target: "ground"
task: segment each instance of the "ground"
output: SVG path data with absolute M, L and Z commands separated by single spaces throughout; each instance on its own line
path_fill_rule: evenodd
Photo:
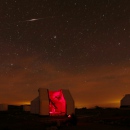
M 66 118 L 62 117 L 46 117 L 35 115 L 29 113 L 23 112 L 0 112 L 0 130 L 56 130 L 58 129 L 65 130 L 89 130 L 129 130 L 130 128 L 130 114 L 129 110 L 110 109 L 98 109 L 100 110 L 93 109 L 89 110 L 88 109 L 84 110 L 76 111 L 77 120 L 77 124 L 78 125 L 74 126 L 65 122 Z

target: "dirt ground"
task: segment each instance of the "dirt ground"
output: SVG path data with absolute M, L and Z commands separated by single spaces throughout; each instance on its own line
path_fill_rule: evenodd
M 77 113 L 77 125 L 75 126 L 62 123 L 61 122 L 59 126 L 58 128 L 57 120 L 63 122 L 64 119 L 57 117 L 58 118 L 42 117 L 37 115 L 33 115 L 29 113 L 25 113 L 13 112 L 14 113 L 6 112 L 0 112 L 0 130 L 130 130 L 130 113 L 128 110 L 127 112 L 115 110 L 99 110 L 95 112 L 95 111 L 96 110 L 92 111 L 87 110 L 86 113 L 85 113 L 78 115 Z
M 62 130 L 130 130 L 130 128 L 129 127 L 121 126 L 106 125 L 102 124 L 94 123 L 87 123 L 83 125 L 78 124 L 80 125 L 75 126 L 71 126 L 62 128 Z

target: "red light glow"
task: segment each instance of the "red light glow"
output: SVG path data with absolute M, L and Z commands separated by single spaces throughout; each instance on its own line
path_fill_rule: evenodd
M 51 116 L 56 115 L 65 115 L 66 113 L 66 102 L 63 95 L 62 90 L 58 90 L 60 91 L 49 91 L 49 97 L 50 101 L 49 104 L 50 114 Z

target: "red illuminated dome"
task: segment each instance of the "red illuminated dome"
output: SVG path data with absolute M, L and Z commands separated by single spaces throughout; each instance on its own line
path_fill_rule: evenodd
M 34 114 L 45 115 L 55 116 L 59 115 L 57 116 L 69 115 L 76 112 L 75 111 L 74 101 L 68 89 L 63 89 L 56 91 L 49 90 L 45 88 L 39 88 L 38 91 L 39 92 L 39 96 L 35 98 L 35 99 L 31 101 L 31 110 L 30 112 Z

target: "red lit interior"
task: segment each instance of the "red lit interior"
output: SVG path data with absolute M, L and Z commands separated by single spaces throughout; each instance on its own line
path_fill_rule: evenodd
M 66 102 L 63 95 L 62 90 L 58 90 L 60 91 L 49 91 L 49 98 L 50 102 L 49 100 L 49 106 L 50 114 L 51 116 L 58 115 L 65 115 L 66 113 Z

